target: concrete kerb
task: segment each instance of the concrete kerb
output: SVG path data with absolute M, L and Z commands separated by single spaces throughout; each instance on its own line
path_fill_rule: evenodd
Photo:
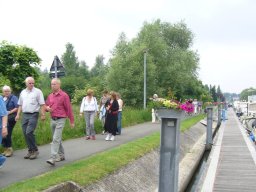
M 75 192 L 82 192 L 84 191 L 83 188 L 74 182 L 72 181 L 69 181 L 62 183 L 49 188 L 49 189 L 42 191 L 45 192 L 72 192 L 70 191 Z

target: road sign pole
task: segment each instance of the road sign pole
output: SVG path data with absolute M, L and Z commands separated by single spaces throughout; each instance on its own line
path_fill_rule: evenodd
M 57 56 L 55 56 L 54 61 L 54 66 L 55 74 L 55 78 L 58 78 L 57 73 Z

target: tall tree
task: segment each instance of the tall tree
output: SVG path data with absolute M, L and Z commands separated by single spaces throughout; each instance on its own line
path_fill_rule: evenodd
M 77 76 L 79 72 L 79 62 L 77 56 L 76 58 L 76 53 L 74 49 L 74 47 L 71 43 L 67 43 L 66 46 L 66 50 L 62 56 L 61 58 L 62 62 L 64 65 L 67 77 L 68 76 Z
M 104 59 L 105 59 L 103 55 L 98 55 L 96 58 L 95 63 L 90 72 L 91 76 L 91 77 L 100 76 L 104 74 L 105 72 L 106 66 L 104 64 Z
M 89 68 L 86 63 L 85 61 L 80 61 L 79 67 L 79 71 L 80 75 L 78 76 L 81 76 L 85 78 L 85 79 L 89 79 L 90 75 Z
M 217 101 L 218 96 L 217 98 L 216 87 L 215 86 L 216 85 L 212 86 L 210 92 L 211 92 L 211 96 L 212 96 L 214 102 L 218 102 Z
M 95 60 L 95 64 L 94 65 L 90 71 L 90 83 L 89 81 L 90 86 L 94 87 L 98 87 L 97 88 L 98 91 L 102 91 L 106 89 L 107 85 L 106 75 L 108 72 L 108 67 L 105 63 L 104 65 L 104 59 L 105 59 L 103 55 L 98 55 Z
M 240 94 L 240 100 L 243 100 L 248 101 L 248 96 L 256 95 L 256 89 L 252 87 L 242 90 L 242 92 Z
M 190 50 L 192 43 L 193 35 L 183 22 L 174 25 L 157 20 L 151 23 L 150 23 L 145 22 L 141 30 L 138 34 L 136 38 L 128 42 L 124 33 L 121 34 L 113 51 L 113 56 L 110 61 L 110 68 L 108 76 L 109 85 L 112 89 L 116 89 L 124 95 L 133 105 L 142 104 L 143 98 L 143 89 L 140 88 L 143 86 L 144 76 L 143 68 L 144 58 L 143 60 L 144 51 L 147 51 L 146 55 L 147 77 L 147 98 L 156 93 L 162 96 L 167 96 L 169 89 L 176 93 L 179 98 L 189 93 L 190 86 L 194 85 L 198 86 L 197 79 L 197 73 L 199 57 L 196 52 Z
M 14 92 L 19 92 L 23 89 L 25 85 L 24 83 L 24 79 L 29 76 L 32 76 L 37 80 L 39 76 L 37 70 L 34 66 L 39 66 L 40 59 L 37 54 L 33 49 L 26 46 L 17 45 L 13 45 L 5 41 L 0 43 L 0 72 L 4 77 L 10 81 L 10 84 Z

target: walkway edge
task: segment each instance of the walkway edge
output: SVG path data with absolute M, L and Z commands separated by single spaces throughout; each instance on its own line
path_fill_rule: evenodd
M 182 160 L 179 165 L 179 191 L 185 191 L 185 190 L 189 183 L 199 163 L 205 151 L 205 143 L 206 133 L 200 137 L 200 138 L 194 145 L 192 149 L 188 152 Z
M 249 150 L 253 160 L 256 166 L 256 153 L 255 148 L 246 135 L 245 130 L 242 126 L 240 122 L 239 122 L 237 118 L 236 119 L 236 120 L 238 124 L 240 130 L 243 136 L 245 142 Z
M 213 151 L 211 156 L 209 157 L 212 159 L 209 159 L 211 163 L 210 162 L 209 168 L 207 172 L 207 174 L 202 187 L 201 192 L 209 192 L 213 191 L 213 186 L 216 174 L 219 158 L 220 154 L 221 146 L 223 138 L 224 133 L 225 123 L 222 123 L 219 129 L 219 135 L 217 140 L 216 145 L 214 145 L 212 149 Z

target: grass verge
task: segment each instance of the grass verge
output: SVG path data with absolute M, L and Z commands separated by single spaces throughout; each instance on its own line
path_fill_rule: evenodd
M 199 115 L 191 117 L 191 118 L 186 119 L 182 121 L 181 126 L 181 132 L 184 132 L 185 131 L 194 125 L 201 120 L 205 118 L 205 114 L 199 114 Z
M 51 186 L 67 181 L 71 180 L 83 186 L 88 185 L 119 169 L 134 160 L 159 147 L 160 141 L 160 133 L 155 133 L 151 135 L 128 143 L 101 153 L 96 154 L 85 159 L 74 162 L 70 164 L 64 166 L 55 170 L 36 177 L 31 178 L 11 185 L 6 188 L 0 190 L 4 192 L 32 192 L 41 191 L 50 187 Z M 182 121 L 180 129 L 184 131 L 195 124 L 205 116 L 196 116 Z

